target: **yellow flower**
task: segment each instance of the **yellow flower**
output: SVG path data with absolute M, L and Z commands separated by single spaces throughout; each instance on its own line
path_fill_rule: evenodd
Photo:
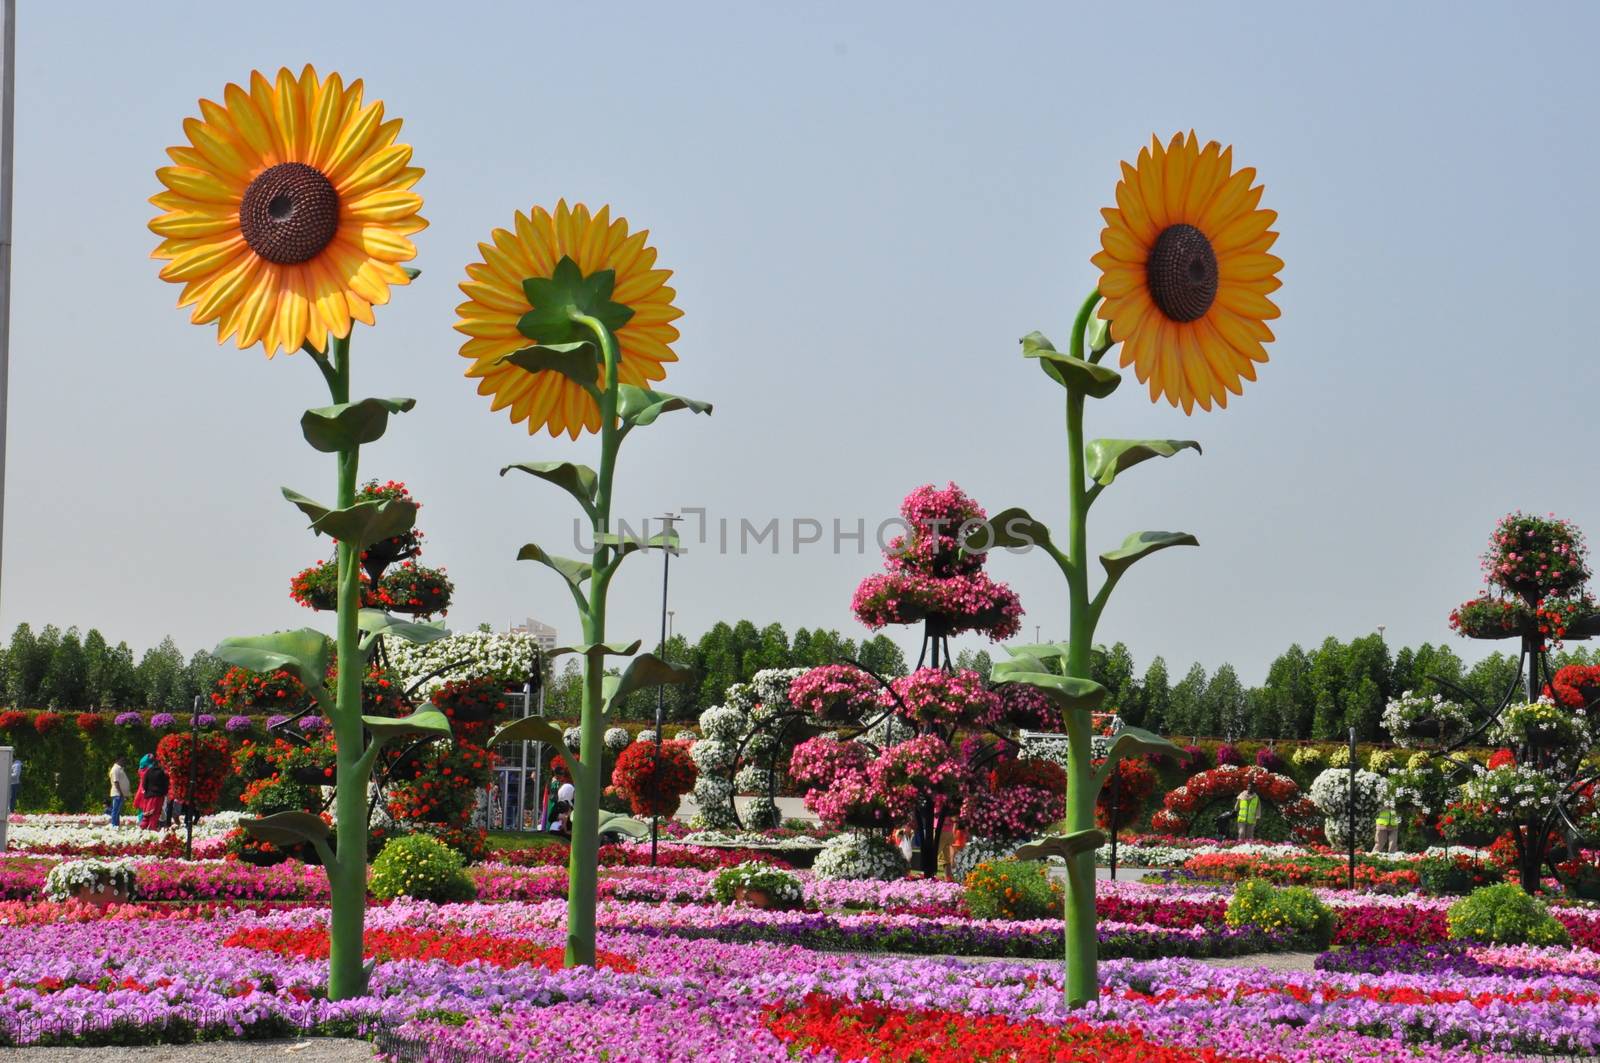
M 222 104 L 201 99 L 201 117 L 184 121 L 188 144 L 166 150 L 173 163 L 155 174 L 166 189 L 149 200 L 164 212 L 148 226 L 163 239 L 151 256 L 166 261 L 160 277 L 184 286 L 177 305 L 194 307 L 190 319 L 197 324 L 217 322 L 219 343 L 234 335 L 239 349 L 261 342 L 269 358 L 280 350 L 295 351 L 307 343 L 320 352 L 330 336 L 348 337 L 353 321 L 373 324 L 372 307 L 388 302 L 390 285 L 408 285 L 411 275 L 398 264 L 416 257 L 409 237 L 427 226 L 418 213 L 423 199 L 411 190 L 424 171 L 410 166 L 411 146 L 395 143 L 402 121 L 385 119 L 381 100 L 364 105 L 360 79 L 346 87 L 337 73 L 322 80 L 309 64 L 298 77 L 284 67 L 273 82 L 253 71 L 248 90 L 233 83 L 225 87 Z
M 569 337 L 549 333 L 550 323 L 540 327 L 529 290 L 573 272 L 574 284 L 599 301 L 598 315 L 614 333 L 619 351 L 619 382 L 644 387 L 666 377 L 665 363 L 677 360 L 670 346 L 680 335 L 670 323 L 682 315 L 672 302 L 676 292 L 665 284 L 672 271 L 654 268 L 657 250 L 647 245 L 648 229 L 631 234 L 625 218 L 611 218 L 609 205 L 593 214 L 581 203 L 569 208 L 563 199 L 552 214 L 539 206 L 515 215 L 513 230 L 494 229 L 490 242 L 478 244 L 483 260 L 467 267 L 468 281 L 459 285 L 468 300 L 457 307 L 456 329 L 469 337 L 459 353 L 473 362 L 464 375 L 479 379 L 478 394 L 493 396 L 492 410 L 509 407 L 512 423 L 527 422 L 530 435 L 543 428 L 552 436 L 600 430 L 600 412 L 592 397 L 575 382 L 551 370 L 535 374 L 499 361 L 505 356 L 535 343 L 565 342 Z M 597 384 L 604 389 L 604 373 L 597 371 Z
M 1102 250 L 1091 259 L 1101 269 L 1099 318 L 1109 322 L 1112 339 L 1122 343 L 1121 366 L 1134 366 L 1138 380 L 1149 385 L 1152 402 L 1162 396 L 1191 414 L 1194 403 L 1209 411 L 1213 400 L 1225 409 L 1229 393 L 1242 394 L 1240 379 L 1256 380 L 1254 363 L 1268 360 L 1263 344 L 1275 338 L 1265 323 L 1280 312 L 1266 297 L 1280 286 L 1281 259 L 1267 253 L 1278 236 L 1268 228 L 1276 218 L 1275 211 L 1258 209 L 1263 187 L 1251 187 L 1255 169 L 1232 170 L 1232 148 L 1221 149 L 1215 140 L 1201 149 L 1193 131 L 1175 135 L 1165 149 L 1155 138 L 1133 166 L 1124 162 L 1116 193 L 1117 207 L 1101 210 L 1108 226 L 1101 231 Z

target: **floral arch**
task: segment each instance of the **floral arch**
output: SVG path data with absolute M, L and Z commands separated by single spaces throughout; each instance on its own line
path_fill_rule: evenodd
M 1321 831 L 1321 813 L 1301 792 L 1296 782 L 1287 776 L 1256 766 L 1227 765 L 1196 773 L 1184 784 L 1167 793 L 1163 800 L 1164 807 L 1152 816 L 1152 827 L 1159 832 L 1174 835 L 1187 835 L 1197 814 L 1209 804 L 1219 799 L 1236 797 L 1253 781 L 1262 800 L 1276 809 L 1300 839 L 1311 840 L 1319 836 Z

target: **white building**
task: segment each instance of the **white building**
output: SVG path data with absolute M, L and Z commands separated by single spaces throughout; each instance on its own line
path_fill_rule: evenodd
M 511 634 L 522 634 L 529 635 L 535 638 L 542 651 L 547 653 L 556 648 L 558 644 L 558 634 L 557 629 L 529 616 L 522 625 L 514 625 L 509 629 Z

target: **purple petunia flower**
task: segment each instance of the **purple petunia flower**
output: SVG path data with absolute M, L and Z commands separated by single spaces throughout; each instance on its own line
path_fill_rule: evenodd
M 298 725 L 301 730 L 305 732 L 319 732 L 325 729 L 327 725 L 325 720 L 319 716 L 308 716 L 298 720 Z
M 169 712 L 161 712 L 153 715 L 150 721 L 150 726 L 154 729 L 164 729 L 171 728 L 176 722 L 175 716 Z
M 127 711 L 116 715 L 113 722 L 117 725 L 130 727 L 143 725 L 144 721 L 143 717 L 140 713 L 132 711 Z
M 274 714 L 267 718 L 266 725 L 269 730 L 279 727 L 286 723 L 290 717 L 282 714 Z
M 248 715 L 233 715 L 226 722 L 224 726 L 228 732 L 233 733 L 248 731 L 253 728 L 253 720 Z

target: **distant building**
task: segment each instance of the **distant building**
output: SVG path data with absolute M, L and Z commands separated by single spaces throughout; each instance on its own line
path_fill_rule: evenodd
M 542 651 L 547 653 L 558 646 L 558 633 L 556 628 L 530 617 L 521 625 L 515 625 L 510 628 L 510 633 L 530 635 L 535 638 Z

